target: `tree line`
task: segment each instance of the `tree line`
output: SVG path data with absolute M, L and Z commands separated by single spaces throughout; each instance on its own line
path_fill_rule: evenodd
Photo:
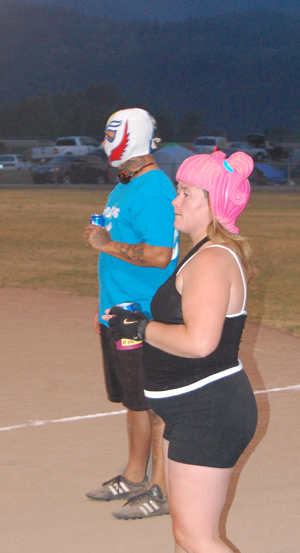
M 81 135 L 92 136 L 101 140 L 108 117 L 116 111 L 130 107 L 140 107 L 149 110 L 149 105 L 138 103 L 131 106 L 126 98 L 117 91 L 115 85 L 108 83 L 97 85 L 92 85 L 85 90 L 73 93 L 57 94 L 51 97 L 46 91 L 37 97 L 30 98 L 22 102 L 12 103 L 6 103 L 0 106 L 0 133 L 2 138 L 45 138 L 54 139 L 60 136 L 73 135 Z M 167 110 L 153 114 L 157 122 L 158 134 L 164 141 L 174 141 L 189 142 L 193 140 L 201 130 L 201 115 L 193 110 L 187 111 L 177 121 L 173 113 Z

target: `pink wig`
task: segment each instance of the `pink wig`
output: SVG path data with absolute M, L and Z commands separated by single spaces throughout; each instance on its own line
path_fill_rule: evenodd
M 225 153 L 218 151 L 211 154 L 202 154 L 189 157 L 181 164 L 177 172 L 176 180 L 195 185 L 209 192 L 209 197 L 211 208 L 217 221 L 229 231 L 234 234 L 238 234 L 239 230 L 235 223 L 237 218 L 246 206 L 249 200 L 250 194 L 250 184 L 247 177 L 251 174 L 254 164 L 252 158 L 248 155 L 242 152 L 233 153 L 227 160 Z

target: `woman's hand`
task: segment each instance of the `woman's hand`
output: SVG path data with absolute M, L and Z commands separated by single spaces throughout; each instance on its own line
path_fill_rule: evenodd
M 103 252 L 105 247 L 111 240 L 111 236 L 108 230 L 100 226 L 90 224 L 85 228 L 84 238 L 87 246 L 92 246 L 96 251 Z
M 150 321 L 142 312 L 133 312 L 133 313 L 118 306 L 114 306 L 111 310 L 106 310 L 107 315 L 102 316 L 103 319 L 108 321 L 111 336 L 115 342 L 123 338 L 145 341 L 145 331 L 146 327 Z

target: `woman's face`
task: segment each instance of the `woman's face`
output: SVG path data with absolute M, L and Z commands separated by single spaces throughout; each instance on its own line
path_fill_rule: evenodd
M 196 236 L 200 233 L 206 231 L 208 225 L 212 220 L 209 208 L 208 200 L 203 190 L 197 186 L 186 183 L 183 181 L 179 181 L 177 189 L 177 197 L 173 200 L 172 204 L 174 207 L 175 217 L 175 221 L 174 225 L 176 229 L 187 233 L 192 236 Z

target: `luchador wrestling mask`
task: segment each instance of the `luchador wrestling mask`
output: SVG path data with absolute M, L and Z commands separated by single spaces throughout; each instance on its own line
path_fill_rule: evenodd
M 138 108 L 132 108 L 119 111 L 113 114 L 108 120 L 106 127 L 105 132 L 109 132 L 110 136 L 105 135 L 104 148 L 109 160 L 110 164 L 115 167 L 119 167 L 124 162 L 134 157 L 151 154 L 156 147 L 156 143 L 161 140 L 153 137 L 156 129 L 156 123 L 154 118 L 145 110 Z

